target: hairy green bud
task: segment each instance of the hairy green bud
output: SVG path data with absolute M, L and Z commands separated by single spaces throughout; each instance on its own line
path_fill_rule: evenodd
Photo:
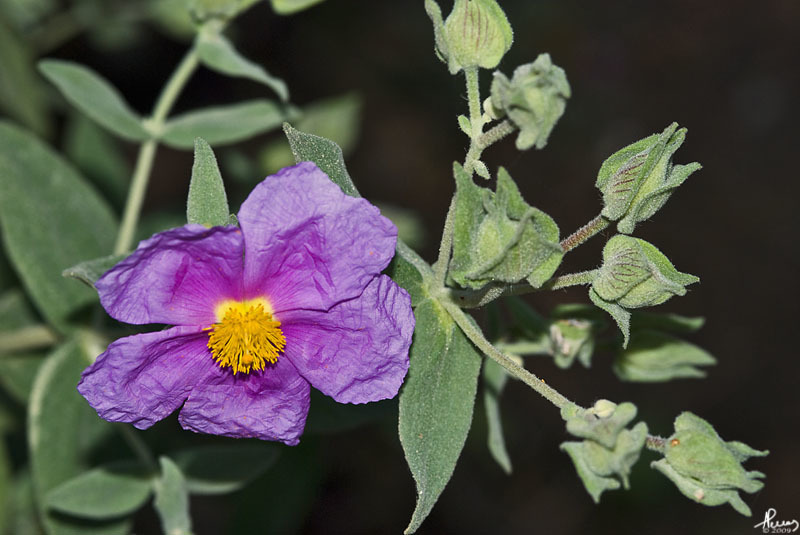
M 563 69 L 553 64 L 548 53 L 539 55 L 535 62 L 517 67 L 510 81 L 502 72 L 495 72 L 491 89 L 492 109 L 502 110 L 520 131 L 516 140 L 516 147 L 520 150 L 526 150 L 533 146 L 539 149 L 544 147 L 553 128 L 564 112 L 567 100 L 571 95 L 571 90 Z
M 425 0 L 425 8 L 434 25 L 435 42 L 437 56 L 448 65 L 450 73 L 454 74 L 467 67 L 495 68 L 513 43 L 513 31 L 504 13 L 495 0 L 456 0 L 452 11 L 443 22 L 440 6 L 433 0 Z
M 663 206 L 676 188 L 681 184 L 695 171 L 703 167 L 697 162 L 686 165 L 673 165 L 672 156 L 683 143 L 686 132 L 685 128 L 678 129 L 677 123 L 673 123 L 660 134 L 655 134 L 630 145 L 610 156 L 602 165 L 595 185 L 603 194 L 604 209 L 601 213 L 605 218 L 617 222 L 617 231 L 630 235 L 636 224 L 649 218 Z
M 675 419 L 675 433 L 666 440 L 664 447 L 664 458 L 651 464 L 675 483 L 683 494 L 699 503 L 711 506 L 728 503 L 744 516 L 751 516 L 751 511 L 738 495 L 739 489 L 751 494 L 758 491 L 764 486 L 760 479 L 765 475 L 757 471 L 745 471 L 741 463 L 753 456 L 765 456 L 770 452 L 756 450 L 740 442 L 726 442 L 721 439 L 709 422 L 691 413 L 685 411 Z

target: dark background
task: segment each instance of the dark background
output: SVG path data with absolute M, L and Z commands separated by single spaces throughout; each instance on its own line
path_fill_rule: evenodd
M 675 163 L 701 162 L 705 167 L 686 182 L 654 218 L 636 228 L 636 235 L 656 244 L 680 270 L 698 275 L 703 281 L 659 310 L 707 316 L 707 325 L 690 339 L 719 358 L 706 379 L 652 385 L 621 383 L 611 374 L 609 358 L 597 357 L 591 369 L 560 370 L 544 358 L 528 365 L 568 397 L 586 407 L 598 398 L 633 401 L 653 434 L 670 435 L 673 417 L 687 409 L 712 422 L 722 437 L 772 451 L 768 457 L 749 461 L 746 468 L 767 473 L 765 490 L 745 497 L 755 516 L 746 519 L 727 506 L 704 508 L 683 497 L 668 480 L 647 466 L 656 456 L 645 451 L 632 476 L 632 491 L 608 491 L 595 506 L 558 445 L 568 438 L 556 410 L 521 383 L 509 384 L 503 401 L 504 421 L 514 473 L 507 478 L 487 454 L 482 403 L 476 406 L 475 423 L 451 482 L 419 533 L 552 533 L 674 534 L 752 533 L 768 507 L 777 508 L 779 520 L 800 519 L 797 380 L 800 369 L 794 335 L 798 333 L 797 172 L 800 5 L 796 1 L 658 2 L 600 2 L 504 0 L 503 5 L 515 31 L 515 43 L 499 68 L 507 74 L 545 51 L 566 71 L 574 93 L 545 150 L 518 153 L 509 139 L 485 153 L 490 170 L 505 164 L 530 203 L 553 215 L 565 236 L 595 216 L 602 206 L 593 180 L 603 159 L 622 146 L 677 122 L 690 130 Z M 463 76 L 452 77 L 434 55 L 432 28 L 420 2 L 330 0 L 292 17 L 277 17 L 264 1 L 235 22 L 229 33 L 241 51 L 287 81 L 297 105 L 353 90 L 364 99 L 359 145 L 346 163 L 363 195 L 413 210 L 422 218 L 428 238 L 422 254 L 432 261 L 453 186 L 451 161 L 463 159 L 467 143 L 454 118 L 466 110 Z M 306 534 L 401 533 L 414 509 L 414 485 L 396 435 L 396 408 L 388 406 L 380 422 L 343 433 L 308 437 L 252 488 L 228 497 L 199 499 L 193 502 L 197 533 L 293 531 Z M 161 85 L 182 56 L 186 45 L 147 29 L 133 46 L 105 53 L 80 36 L 50 54 L 88 63 L 113 81 L 140 112 L 149 111 Z M 145 210 L 157 211 L 183 202 L 191 154 L 160 149 Z M 188 86 L 176 110 L 264 95 L 261 86 L 200 71 Z M 565 272 L 596 267 L 604 238 L 597 238 L 566 258 Z M 588 302 L 584 290 L 570 290 L 530 300 L 544 312 L 558 302 Z M 155 528 L 146 515 L 138 521 L 143 532 Z M 242 145 L 254 153 L 265 139 Z M 482 72 L 484 96 L 491 76 Z M 452 3 L 442 0 L 445 15 Z

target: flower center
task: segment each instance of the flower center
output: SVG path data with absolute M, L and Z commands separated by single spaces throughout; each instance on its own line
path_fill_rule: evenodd
M 210 327 L 208 346 L 216 362 L 222 368 L 231 367 L 234 374 L 265 369 L 265 362 L 275 363 L 287 343 L 280 327 L 280 322 L 273 317 L 269 303 L 263 298 L 240 302 L 231 300 L 223 302 L 216 307 L 217 322 Z

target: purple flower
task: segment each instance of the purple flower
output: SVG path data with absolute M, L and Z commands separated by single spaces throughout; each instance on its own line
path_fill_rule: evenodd
M 310 385 L 341 403 L 363 403 L 395 397 L 408 369 L 408 353 L 415 322 L 407 292 L 381 273 L 394 255 L 397 229 L 366 200 L 347 196 L 312 163 L 304 162 L 267 178 L 254 189 L 239 211 L 240 228 L 190 225 L 162 232 L 142 242 L 134 253 L 102 276 L 96 284 L 102 305 L 115 320 L 136 324 L 171 324 L 167 330 L 130 336 L 113 342 L 84 373 L 77 388 L 102 418 L 148 428 L 183 405 L 178 419 L 185 430 L 236 437 L 255 437 L 297 445 L 309 410 Z

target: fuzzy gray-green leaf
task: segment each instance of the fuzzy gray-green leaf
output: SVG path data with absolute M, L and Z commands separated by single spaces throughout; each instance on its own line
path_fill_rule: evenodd
M 143 126 L 141 117 L 133 111 L 120 94 L 108 81 L 86 66 L 66 61 L 49 59 L 40 61 L 38 65 L 42 74 L 58 88 L 67 100 L 82 112 L 105 128 L 121 137 L 135 141 L 142 141 L 150 136 Z
M 210 145 L 204 140 L 198 137 L 195 141 L 195 149 L 194 158 L 187 202 L 187 219 L 188 223 L 202 224 L 208 227 L 228 225 L 230 214 L 225 189 L 216 159 Z
M 55 325 L 62 326 L 73 311 L 97 299 L 95 291 L 60 277 L 62 271 L 83 261 L 105 255 L 112 249 L 117 229 L 117 223 L 109 206 L 85 181 L 75 170 L 33 135 L 10 124 L 0 122 L 0 223 L 7 254 L 34 303 L 42 314 Z
M 294 128 L 289 123 L 284 123 L 283 129 L 295 158 L 296 162 L 312 161 L 335 183 L 341 188 L 344 193 L 356 197 L 360 196 L 345 166 L 341 148 L 334 142 L 319 136 L 302 132 Z
M 491 359 L 485 359 L 482 375 L 484 388 L 484 403 L 486 412 L 488 431 L 487 441 L 489 450 L 492 456 L 505 473 L 510 474 L 512 470 L 511 460 L 506 448 L 499 403 L 502 392 L 508 380 L 508 375 L 502 367 Z
M 99 466 L 63 483 L 47 493 L 47 504 L 51 509 L 74 516 L 101 520 L 116 518 L 133 513 L 147 502 L 152 490 L 147 471 L 136 461 L 121 461 Z
M 173 461 L 163 455 L 159 460 L 161 471 L 161 476 L 155 483 L 155 495 L 154 506 L 160 518 L 165 535 L 191 535 L 191 519 L 189 515 L 189 497 L 185 478 L 180 469 Z
M 613 367 L 614 372 L 622 380 L 640 382 L 660 382 L 683 378 L 705 378 L 706 372 L 697 367 L 716 364 L 714 357 L 701 348 L 688 342 L 657 331 L 643 330 L 634 332 L 628 347 L 616 356 Z
M 417 326 L 411 351 L 409 372 L 400 395 L 399 432 L 402 446 L 417 487 L 417 505 L 405 533 L 414 533 L 430 512 L 451 477 L 471 425 L 481 357 L 443 308 L 436 301 L 426 300 L 415 308 Z
M 110 255 L 82 262 L 66 269 L 62 273 L 62 277 L 72 278 L 83 282 L 89 286 L 94 287 L 95 282 L 107 271 L 128 256 L 128 254 L 119 254 L 115 255 Z
M 200 61 L 207 67 L 223 74 L 251 79 L 265 85 L 274 91 L 284 103 L 289 100 L 288 90 L 284 81 L 267 73 L 265 69 L 259 65 L 242 56 L 224 36 L 218 33 L 202 32 L 198 38 L 196 48 Z
M 274 102 L 266 100 L 252 100 L 233 104 L 199 109 L 171 118 L 164 127 L 162 139 L 165 144 L 180 149 L 189 149 L 194 147 L 194 140 L 199 136 L 212 145 L 217 146 L 234 143 L 277 128 L 286 119 L 286 112 L 281 106 Z

